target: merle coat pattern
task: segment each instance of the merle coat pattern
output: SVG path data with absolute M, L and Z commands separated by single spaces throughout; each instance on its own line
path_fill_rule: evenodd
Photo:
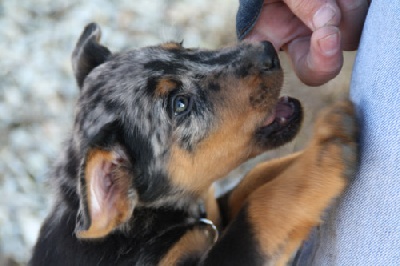
M 279 96 L 284 77 L 275 50 L 270 43 L 245 43 L 215 51 L 183 48 L 181 44 L 169 43 L 114 54 L 99 43 L 101 29 L 93 23 L 87 26 L 78 41 L 72 57 L 72 64 L 80 93 L 73 132 L 51 175 L 58 193 L 55 206 L 43 225 L 30 264 L 39 265 L 241 265 L 285 264 L 312 227 L 318 223 L 321 213 L 333 198 L 340 194 L 346 183 L 345 173 L 352 173 L 355 163 L 355 123 L 350 102 L 326 112 L 318 127 L 327 128 L 322 133 L 316 130 L 315 139 L 305 151 L 260 166 L 246 176 L 237 188 L 216 202 L 212 196 L 211 184 L 245 161 L 269 149 L 278 147 L 293 139 L 299 130 L 302 118 L 302 110 L 299 100 Z M 217 240 L 217 231 L 203 217 L 211 218 L 223 233 Z M 319 197 L 321 204 L 313 203 L 305 194 Z M 322 177 L 325 170 L 332 172 L 331 176 Z M 274 210 L 275 203 L 285 207 Z M 298 211 L 307 208 L 306 215 Z

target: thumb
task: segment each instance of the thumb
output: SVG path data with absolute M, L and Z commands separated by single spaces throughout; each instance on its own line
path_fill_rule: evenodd
M 296 73 L 300 80 L 306 84 L 312 86 L 318 86 L 327 82 L 333 78 L 339 73 L 343 63 L 343 55 L 340 46 L 340 33 L 337 27 L 328 26 L 319 29 L 314 32 L 311 37 L 298 38 L 298 39 L 292 41 L 286 48 L 290 58 L 291 59 Z
M 327 26 L 339 26 L 340 21 L 341 17 L 340 10 L 338 6 L 334 0 L 284 0 L 284 1 L 291 11 L 308 27 L 313 31 L 322 27 Z

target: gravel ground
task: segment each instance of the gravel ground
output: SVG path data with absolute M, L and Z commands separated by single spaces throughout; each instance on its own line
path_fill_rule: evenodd
M 88 22 L 95 21 L 101 25 L 103 30 L 102 41 L 112 50 L 117 50 L 175 40 L 184 40 L 185 47 L 198 46 L 213 48 L 235 42 L 234 27 L 234 19 L 238 1 L 222 0 L 146 0 L 83 1 L 73 0 L 62 1 L 46 0 L 1 0 L 0 5 L 0 194 L 0 265 L 22 265 L 26 263 L 38 233 L 40 225 L 51 205 L 51 193 L 46 178 L 46 173 L 54 159 L 70 129 L 77 92 L 70 65 L 70 54 L 81 31 Z M 306 99 L 312 115 L 327 103 L 346 94 L 346 89 L 336 89 L 347 87 L 349 70 L 345 75 L 316 93 L 317 89 L 304 88 L 294 77 L 289 75 L 287 87 L 292 91 L 291 87 L 296 87 L 295 94 Z M 277 153 L 269 154 L 257 160 L 286 153 L 301 148 L 309 135 L 308 125 L 300 138 Z M 235 171 L 231 176 L 236 177 L 246 172 L 250 166 L 246 165 Z M 313 115 L 306 119 L 306 124 L 312 123 Z

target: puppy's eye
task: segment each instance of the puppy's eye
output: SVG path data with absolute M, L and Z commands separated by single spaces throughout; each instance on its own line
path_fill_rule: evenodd
M 187 97 L 181 96 L 177 96 L 174 101 L 174 112 L 175 114 L 179 114 L 184 112 L 188 109 L 189 103 L 189 99 Z
M 172 112 L 171 113 L 176 116 L 180 116 L 189 113 L 191 108 L 191 99 L 189 96 L 185 95 L 177 95 L 173 97 L 172 98 L 170 102 L 170 108 Z

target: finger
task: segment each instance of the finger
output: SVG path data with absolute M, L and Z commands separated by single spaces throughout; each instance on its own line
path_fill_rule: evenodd
M 334 0 L 284 0 L 284 1 L 293 13 L 306 25 L 313 31 L 322 27 L 327 26 L 339 26 L 341 18 L 340 10 L 338 6 Z
M 342 18 L 340 25 L 341 32 L 342 36 L 342 43 L 343 49 L 347 51 L 356 50 L 358 46 L 362 30 L 364 23 L 368 10 L 368 0 L 339 0 L 338 4 L 341 10 L 341 14 Z
M 311 35 L 310 31 L 297 17 L 293 15 L 292 11 L 283 2 L 279 1 L 280 2 L 265 4 L 254 27 L 251 32 L 244 38 L 251 41 L 260 41 L 267 40 L 272 43 L 276 50 L 279 50 L 283 45 L 300 36 Z
M 287 51 L 291 59 L 296 73 L 300 80 L 306 84 L 312 86 L 318 86 L 327 82 L 333 78 L 339 73 L 343 63 L 343 56 L 340 43 L 341 41 L 339 28 L 335 27 L 329 26 L 317 30 L 312 34 L 311 38 L 301 38 L 293 41 L 287 45 Z

